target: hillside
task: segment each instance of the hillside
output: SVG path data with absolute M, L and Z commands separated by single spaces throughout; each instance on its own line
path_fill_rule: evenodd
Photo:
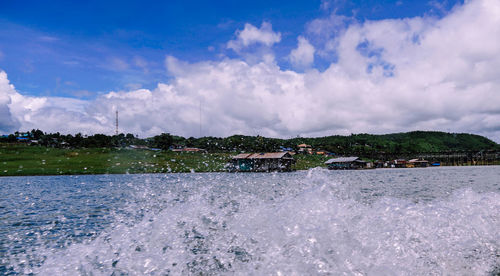
M 296 149 L 297 145 L 305 143 L 316 149 L 320 149 L 339 154 L 355 154 L 382 153 L 393 154 L 404 153 L 472 151 L 499 150 L 500 146 L 492 140 L 478 135 L 462 133 L 458 134 L 452 133 L 420 131 L 415 132 L 388 134 L 383 135 L 361 134 L 355 134 L 348 136 L 339 136 L 341 135 L 312 138 L 301 138 L 283 139 L 236 135 L 225 138 L 205 137 L 197 139 L 193 138 L 186 139 L 182 138 L 177 140 L 177 143 L 206 149 L 215 151 L 219 150 L 226 151 L 275 151 L 280 149 L 280 146 Z
M 381 135 L 359 134 L 347 136 L 332 136 L 313 138 L 304 138 L 282 139 L 236 135 L 224 138 L 211 137 L 187 138 L 165 134 L 146 139 L 139 139 L 130 134 L 110 136 L 99 134 L 87 137 L 80 135 L 69 135 L 37 133 L 37 144 L 30 145 L 26 142 L 17 141 L 11 136 L 9 141 L 0 141 L 0 176 L 15 175 L 97 174 L 120 173 L 202 172 L 224 171 L 224 166 L 231 156 L 240 152 L 260 152 L 279 151 L 281 146 L 296 149 L 298 144 L 307 143 L 317 150 L 321 149 L 340 155 L 354 155 L 373 160 L 379 159 L 386 160 L 398 157 L 414 157 L 416 153 L 424 153 L 500 151 L 499 145 L 484 137 L 471 134 L 454 134 L 439 132 L 429 132 L 418 131 L 414 132 Z M 295 156 L 297 161 L 296 169 L 306 169 L 318 166 L 324 166 L 324 162 L 330 157 L 322 155 L 307 155 L 299 154 Z M 205 149 L 207 151 L 193 152 L 175 152 L 167 149 L 171 148 L 194 147 Z M 131 144 L 144 146 L 146 150 L 131 147 Z
M 142 139 L 130 134 L 122 134 L 110 136 L 99 134 L 86 137 L 80 134 L 73 135 L 53 134 L 44 133 L 39 130 L 34 130 L 24 135 L 30 139 L 37 141 L 37 145 L 50 147 L 79 148 L 121 148 L 133 145 L 139 145 L 166 150 L 172 148 L 194 147 L 204 149 L 210 152 L 265 152 L 278 151 L 283 147 L 298 150 L 297 145 L 305 143 L 315 148 L 342 155 L 353 154 L 363 155 L 384 154 L 401 154 L 431 152 L 481 151 L 500 150 L 500 146 L 492 140 L 478 135 L 462 133 L 450 133 L 430 131 L 417 131 L 411 132 L 379 135 L 367 134 L 354 134 L 347 136 L 338 135 L 312 138 L 304 138 L 300 137 L 288 139 L 270 138 L 259 136 L 253 136 L 235 135 L 223 138 L 216 137 L 186 138 L 165 133 L 153 137 Z M 18 142 L 14 134 L 0 138 L 0 142 L 13 143 Z

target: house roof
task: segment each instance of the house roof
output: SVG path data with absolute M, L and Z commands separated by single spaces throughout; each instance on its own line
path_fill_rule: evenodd
M 241 153 L 237 155 L 232 157 L 234 159 L 245 159 L 251 155 L 253 154 L 250 153 Z
M 268 153 L 256 153 L 252 154 L 249 158 L 254 159 L 277 159 L 285 157 L 287 155 L 291 155 L 287 152 L 272 152 Z
M 304 144 L 299 144 L 298 146 L 299 148 L 312 147 L 310 145 Z
M 182 151 L 204 151 L 204 149 L 198 148 L 193 148 L 195 147 L 191 148 L 187 147 L 182 149 L 184 150 Z
M 287 152 L 271 152 L 269 153 L 242 153 L 237 155 L 232 158 L 235 159 L 278 159 L 283 158 L 288 155 L 288 158 L 294 158 Z
M 358 157 L 338 157 L 340 158 L 335 158 L 329 159 L 329 160 L 325 162 L 325 164 L 338 163 L 344 163 L 353 162 L 360 158 Z
M 425 163 L 429 161 L 426 160 L 416 159 L 412 159 L 407 162 L 412 163 Z

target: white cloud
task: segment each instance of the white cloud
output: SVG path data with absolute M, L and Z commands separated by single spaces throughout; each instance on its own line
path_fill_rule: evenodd
M 247 62 L 250 64 L 256 64 L 260 62 L 270 63 L 275 63 L 275 56 L 272 50 L 273 45 L 281 41 L 281 34 L 272 30 L 271 24 L 267 22 L 262 22 L 260 29 L 248 23 L 245 26 L 243 30 L 238 30 L 236 33 L 237 38 L 228 42 L 226 48 L 231 49 L 242 57 Z
M 383 133 L 414 130 L 435 130 L 478 133 L 500 141 L 500 40 L 500 2 L 493 0 L 476 0 L 468 2 L 441 19 L 423 18 L 372 21 L 351 24 L 336 36 L 333 50 L 338 56 L 338 62 L 332 64 L 323 72 L 312 69 L 302 73 L 282 69 L 272 62 L 249 62 L 237 59 L 227 59 L 215 62 L 200 62 L 192 64 L 167 56 L 165 63 L 172 79 L 168 84 L 161 83 L 153 90 L 144 89 L 111 92 L 91 101 L 28 97 L 20 95 L 8 83 L 6 75 L 0 85 L 0 107 L 9 106 L 10 116 L 2 117 L 0 125 L 8 125 L 17 120 L 23 129 L 38 128 L 48 131 L 93 133 L 100 132 L 112 134 L 114 130 L 114 109 L 120 109 L 120 130 L 146 136 L 166 132 L 195 137 L 199 134 L 200 103 L 202 108 L 202 135 L 226 136 L 239 133 L 244 134 L 287 137 L 299 135 L 310 136 L 367 132 L 372 133 Z
M 12 94 L 16 93 L 14 86 L 10 84 L 7 78 L 7 73 L 0 71 L 0 129 L 0 133 L 8 133 L 14 131 L 19 127 L 19 123 L 12 114 L 10 110 L 9 104 L 11 103 L 11 98 L 10 98 Z
M 60 39 L 56 37 L 52 36 L 44 35 L 38 37 L 38 40 L 45 42 L 52 42 L 59 41 Z
M 269 47 L 276 43 L 281 42 L 281 35 L 279 32 L 277 33 L 272 30 L 272 25 L 267 22 L 262 22 L 260 29 L 248 23 L 246 23 L 243 30 L 238 30 L 236 33 L 237 38 L 228 42 L 227 47 L 237 52 L 244 48 L 254 44 L 261 44 Z
M 120 58 L 116 57 L 110 57 L 112 58 L 108 58 L 101 66 L 102 67 L 109 70 L 116 71 L 124 71 L 129 69 L 130 67 L 130 65 L 124 60 Z
M 143 58 L 139 56 L 135 56 L 133 59 L 133 62 L 135 66 L 141 68 L 145 74 L 149 72 L 149 63 Z
M 292 50 L 289 57 L 291 62 L 295 67 L 300 68 L 305 68 L 309 67 L 313 64 L 314 60 L 314 57 L 315 49 L 313 45 L 311 45 L 307 39 L 299 35 L 298 40 L 298 44 L 297 48 Z

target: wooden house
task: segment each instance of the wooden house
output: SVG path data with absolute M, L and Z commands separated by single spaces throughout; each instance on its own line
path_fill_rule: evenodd
M 429 165 L 429 161 L 421 159 L 412 159 L 410 160 L 409 160 L 407 165 L 409 165 L 413 167 L 428 167 Z
M 362 160 L 358 157 L 340 157 L 338 158 L 332 158 L 324 163 L 328 165 L 328 169 L 335 170 L 361 169 L 364 169 L 373 168 L 373 163 Z
M 404 159 L 398 159 L 391 161 L 390 164 L 392 168 L 406 168 L 407 166 L 407 161 Z
M 307 154 L 311 154 L 313 153 L 313 149 L 311 145 L 303 144 L 299 144 L 301 145 L 297 145 L 298 151 L 298 153 Z
M 289 152 L 273 152 L 269 153 L 243 153 L 232 157 L 231 161 L 228 167 L 228 171 L 235 172 L 258 172 L 281 171 L 292 171 L 295 160 Z

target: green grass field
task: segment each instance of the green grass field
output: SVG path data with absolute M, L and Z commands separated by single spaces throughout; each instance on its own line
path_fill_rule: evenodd
M 0 176 L 43 175 L 94 174 L 158 173 L 199 172 L 217 172 L 224 171 L 224 166 L 234 154 L 228 153 L 203 153 L 159 151 L 128 149 L 100 148 L 78 149 L 63 149 L 21 145 L 17 144 L 0 144 Z M 323 164 L 328 158 L 323 156 L 301 155 L 295 155 L 297 162 L 294 168 L 301 170 L 324 165 Z
M 322 155 L 305 155 L 299 154 L 301 155 L 294 155 L 295 161 L 296 159 L 295 169 L 298 170 L 305 170 L 316 167 L 325 167 L 327 166 L 323 163 L 325 162 L 332 157 L 330 157 Z

